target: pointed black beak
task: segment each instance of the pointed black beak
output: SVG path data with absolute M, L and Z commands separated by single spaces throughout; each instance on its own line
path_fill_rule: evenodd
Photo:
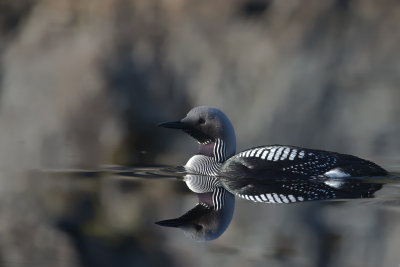
M 180 219 L 182 218 L 178 218 L 174 219 L 165 220 L 159 221 L 154 223 L 161 226 L 170 227 L 179 227 L 184 225 L 188 222 L 185 220 Z
M 166 122 L 158 124 L 159 128 L 160 127 L 175 129 L 184 129 L 188 128 L 188 125 L 185 123 L 181 121 L 173 121 L 171 122 Z
M 178 129 L 182 130 L 194 138 L 201 143 L 214 139 L 195 127 L 194 123 L 189 120 L 184 120 L 187 118 L 185 118 L 179 121 L 166 122 L 158 124 L 159 127 L 161 127 L 173 129 Z
M 154 223 L 161 226 L 172 227 L 181 227 L 200 220 L 202 216 L 206 216 L 214 210 L 210 207 L 206 207 L 200 204 L 197 204 L 196 206 L 180 217 L 174 219 L 170 219 L 156 222 Z

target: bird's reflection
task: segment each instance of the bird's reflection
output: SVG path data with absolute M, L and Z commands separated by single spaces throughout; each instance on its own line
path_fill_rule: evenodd
M 183 230 L 185 234 L 197 241 L 208 241 L 216 239 L 223 234 L 232 220 L 235 203 L 235 198 L 233 194 L 224 189 L 217 178 L 217 177 L 187 174 L 184 178 L 184 180 L 189 189 L 197 194 L 198 198 L 198 204 L 192 209 L 183 215 L 177 218 L 155 222 L 159 225 L 169 227 L 175 227 Z
M 236 179 L 235 187 L 228 183 L 229 179 L 224 179 L 224 177 L 199 175 L 187 174 L 183 180 L 189 189 L 197 194 L 198 202 L 196 206 L 180 217 L 156 222 L 159 226 L 174 227 L 183 230 L 185 235 L 197 241 L 208 241 L 216 239 L 222 235 L 228 227 L 232 219 L 235 205 L 235 195 L 240 198 L 255 202 L 274 203 L 288 203 L 328 199 L 341 199 L 370 198 L 374 197 L 374 193 L 380 189 L 385 182 L 380 176 L 373 179 L 369 177 L 360 178 L 326 179 L 290 180 L 284 179 L 252 179 L 250 183 L 245 177 Z M 298 185 L 303 185 L 301 190 L 294 190 Z M 244 194 L 238 194 L 237 191 L 241 191 Z M 330 194 L 325 193 L 329 190 Z M 312 196 L 309 192 L 313 192 Z

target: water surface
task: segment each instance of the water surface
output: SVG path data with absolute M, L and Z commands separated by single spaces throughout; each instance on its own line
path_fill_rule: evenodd
M 180 216 L 195 206 L 197 202 L 197 196 L 190 191 L 182 180 L 186 172 L 179 166 L 154 166 L 141 167 L 107 166 L 96 170 L 49 170 L 30 173 L 35 178 L 31 188 L 36 192 L 34 199 L 40 206 L 44 217 L 50 226 L 59 231 L 63 232 L 74 245 L 81 261 L 86 266 L 180 266 L 208 266 L 213 265 L 232 266 L 397 266 L 400 262 L 400 191 L 399 169 L 393 168 L 390 177 L 356 178 L 358 182 L 383 184 L 383 188 L 377 192 L 375 198 L 361 199 L 317 201 L 289 204 L 266 204 L 237 199 L 233 219 L 226 232 L 219 239 L 209 242 L 196 242 L 188 238 L 178 229 L 163 228 L 153 223 L 157 221 Z

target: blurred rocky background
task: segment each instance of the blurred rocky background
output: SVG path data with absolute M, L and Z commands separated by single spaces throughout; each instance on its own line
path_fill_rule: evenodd
M 0 266 L 266 266 L 397 266 L 400 262 L 398 251 L 400 244 L 399 211 L 395 208 L 386 209 L 361 202 L 339 204 L 315 203 L 287 206 L 259 205 L 239 200 L 232 224 L 223 237 L 211 243 L 195 243 L 172 229 L 160 229 L 151 222 L 185 213 L 197 200 L 185 191 L 184 186 L 172 180 L 130 181 L 109 175 L 85 172 L 80 175 L 45 173 L 41 170 L 99 169 L 104 163 L 134 166 L 183 164 L 196 150 L 196 143 L 183 134 L 156 128 L 158 122 L 182 118 L 191 107 L 201 105 L 217 106 L 230 117 L 236 129 L 238 150 L 262 144 L 289 144 L 353 154 L 373 160 L 390 170 L 399 170 L 400 160 L 400 52 L 400 2 L 395 0 L 309 0 L 237 0 L 231 1 L 145 0 L 0 0 Z

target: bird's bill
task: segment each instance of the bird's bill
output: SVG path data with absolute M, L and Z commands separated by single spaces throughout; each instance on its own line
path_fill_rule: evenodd
M 169 122 L 166 122 L 158 124 L 159 128 L 160 127 L 175 129 L 185 129 L 189 126 L 187 124 L 181 121 L 173 121 Z
M 205 207 L 204 205 L 198 204 L 196 206 L 180 217 L 174 219 L 170 219 L 156 222 L 154 223 L 161 226 L 172 227 L 182 227 L 187 225 L 191 223 L 191 222 L 198 221 L 201 217 L 206 216 L 214 210 L 210 207 Z
M 161 226 L 170 227 L 179 227 L 185 225 L 186 222 L 187 224 L 186 220 L 182 220 L 181 218 L 177 218 L 173 219 L 163 220 L 154 223 Z

